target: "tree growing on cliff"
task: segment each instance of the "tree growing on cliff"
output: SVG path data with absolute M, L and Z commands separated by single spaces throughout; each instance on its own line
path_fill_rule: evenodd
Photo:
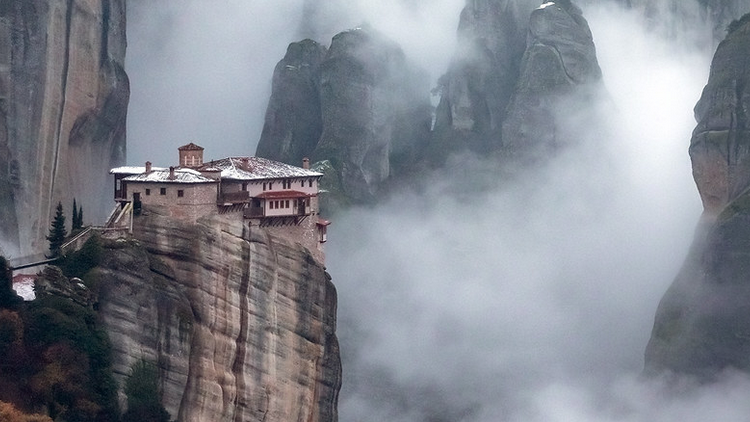
M 80 223 L 78 218 L 79 214 L 76 198 L 73 199 L 72 216 L 72 223 L 71 232 L 73 232 L 81 228 L 82 224 Z
M 132 366 L 130 375 L 125 384 L 125 391 L 127 398 L 127 410 L 123 416 L 123 421 L 160 422 L 170 422 L 169 414 L 161 404 L 159 399 L 158 382 L 158 371 L 156 365 L 147 361 L 142 359 L 137 362 Z
M 65 218 L 61 202 L 58 203 L 55 216 L 52 221 L 48 236 L 46 237 L 49 242 L 50 257 L 57 257 L 60 253 L 60 249 L 67 235 L 67 232 L 65 226 Z

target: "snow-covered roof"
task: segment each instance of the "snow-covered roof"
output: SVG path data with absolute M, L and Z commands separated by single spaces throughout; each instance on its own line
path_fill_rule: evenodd
M 204 150 L 204 148 L 191 142 L 187 144 L 177 148 L 179 149 L 177 150 Z
M 12 287 L 14 291 L 26 301 L 30 301 L 35 299 L 34 282 L 37 276 L 26 274 L 21 274 L 13 277 L 12 282 Z
M 125 177 L 123 180 L 130 182 L 146 182 L 169 183 L 183 183 L 187 184 L 202 183 L 215 183 L 218 181 L 206 177 L 196 170 L 185 168 L 176 168 L 174 171 L 174 179 L 170 179 L 170 171 L 166 169 L 153 170 L 148 173 L 143 172 L 132 176 Z
M 126 174 L 133 175 L 143 173 L 147 170 L 144 166 L 122 166 L 124 167 L 119 167 L 111 169 L 109 173 L 112 174 Z M 152 167 L 152 170 L 166 170 L 166 168 L 158 167 Z
M 222 179 L 242 180 L 260 180 L 290 178 L 321 177 L 324 175 L 318 172 L 259 157 L 231 157 L 206 163 L 207 167 L 215 167 L 221 169 L 221 175 Z

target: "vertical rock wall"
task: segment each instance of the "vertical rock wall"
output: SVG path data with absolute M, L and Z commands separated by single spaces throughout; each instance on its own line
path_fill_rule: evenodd
M 384 183 L 395 173 L 407 173 L 429 138 L 430 122 L 429 86 L 424 76 L 409 63 L 400 47 L 370 28 L 359 28 L 336 34 L 327 50 L 310 39 L 291 44 L 284 59 L 276 66 L 272 94 L 268 107 L 262 136 L 255 154 L 296 165 L 306 156 L 316 161 L 329 160 L 342 191 L 332 193 L 360 203 L 373 200 Z
M 328 422 L 337 420 L 336 406 L 341 380 L 341 369 L 335 329 L 336 317 L 336 291 L 322 265 L 302 246 L 271 235 L 259 228 L 249 228 L 230 214 L 199 219 L 195 225 L 176 222 L 154 208 L 136 219 L 136 240 L 111 243 L 105 261 L 97 271 L 100 281 L 99 310 L 113 346 L 115 376 L 123 381 L 133 363 L 143 358 L 157 363 L 161 372 L 162 402 L 173 418 L 182 422 L 215 421 L 256 421 L 279 422 L 295 421 Z
M 0 215 L 0 237 L 3 247 L 20 254 L 43 251 L 51 213 L 58 200 L 69 210 L 74 196 L 83 207 L 86 222 L 98 221 L 106 216 L 110 186 L 106 176 L 108 169 L 123 162 L 125 157 L 125 119 L 129 93 L 128 79 L 123 69 L 125 50 L 125 0 L 5 0 L 0 5 L 0 137 Z
M 750 104 L 750 22 L 743 18 L 744 22 L 720 44 L 712 63 L 709 80 L 695 109 L 698 122 L 690 146 L 694 177 L 704 205 L 704 214 L 697 228 L 694 242 L 683 267 L 659 304 L 651 337 L 645 353 L 646 372 L 674 371 L 711 378 L 728 368 L 750 370 L 750 244 L 750 130 L 748 123 Z

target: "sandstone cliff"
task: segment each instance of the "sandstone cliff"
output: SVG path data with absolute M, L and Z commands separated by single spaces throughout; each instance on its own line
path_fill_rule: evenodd
M 555 150 L 587 137 L 586 133 L 597 126 L 597 102 L 606 94 L 603 88 L 601 71 L 598 64 L 592 33 L 580 9 L 569 1 L 565 0 L 547 4 L 533 11 L 530 18 L 527 46 L 522 59 L 520 75 L 502 127 L 502 153 L 521 160 L 551 157 Z
M 256 154 L 298 166 L 302 156 L 309 156 L 315 161 L 329 160 L 341 187 L 343 196 L 356 202 L 367 202 L 373 200 L 382 184 L 396 172 L 406 172 L 429 136 L 430 122 L 429 85 L 421 73 L 413 68 L 398 45 L 369 28 L 360 28 L 336 34 L 327 50 L 308 40 L 290 45 L 286 56 L 275 69 L 273 90 L 267 112 L 263 133 Z
M 470 1 L 462 11 L 459 29 L 459 49 L 447 73 L 440 81 L 441 99 L 437 112 L 433 138 L 433 148 L 444 153 L 464 148 L 480 152 L 513 157 L 513 161 L 524 161 L 531 157 L 549 157 L 553 150 L 581 137 L 596 120 L 596 102 L 604 92 L 591 31 L 579 8 L 567 0 L 546 3 L 541 7 L 538 2 L 518 0 Z
M 341 372 L 335 328 L 336 316 L 336 291 L 322 265 L 304 247 L 269 235 L 260 228 L 249 229 L 226 215 L 203 218 L 194 224 L 176 222 L 155 209 L 136 219 L 136 240 L 121 240 L 109 244 L 102 263 L 95 271 L 99 292 L 98 308 L 112 345 L 115 377 L 122 381 L 136 361 L 143 358 L 157 363 L 160 370 L 162 402 L 173 418 L 182 422 L 199 421 L 335 421 Z
M 104 218 L 108 210 L 110 186 L 106 177 L 108 169 L 123 162 L 125 155 L 125 117 L 129 94 L 129 85 L 123 66 L 125 51 L 125 0 L 4 0 L 0 5 L 0 245 L 12 252 L 38 252 L 47 248 L 45 239 L 52 211 L 58 200 L 62 200 L 67 208 L 74 197 L 82 204 L 88 221 Z
M 698 124 L 693 134 L 690 147 L 694 178 L 704 205 L 704 213 L 696 231 L 694 243 L 683 267 L 659 305 L 651 338 L 646 350 L 646 370 L 650 372 L 669 370 L 709 377 L 728 367 L 750 370 L 750 290 L 750 182 L 750 128 L 748 124 L 750 105 L 750 60 L 750 19 L 743 17 L 743 22 L 720 44 L 712 63 L 709 80 L 695 109 Z
M 467 0 L 459 20 L 457 50 L 448 71 L 439 82 L 441 97 L 436 113 L 433 143 L 439 149 L 445 152 L 465 148 L 483 152 L 495 150 L 500 143 L 502 124 L 505 119 L 507 108 L 519 78 L 521 58 L 525 52 L 530 13 L 541 4 L 532 0 Z

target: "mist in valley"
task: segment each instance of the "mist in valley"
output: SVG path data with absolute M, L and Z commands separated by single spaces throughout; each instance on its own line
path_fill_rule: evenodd
M 339 293 L 339 329 L 344 375 L 339 407 L 340 421 L 664 421 L 745 420 L 749 411 L 750 380 L 744 375 L 729 372 L 719 383 L 701 387 L 686 380 L 643 379 L 643 356 L 658 302 L 682 264 L 701 210 L 686 150 L 695 121 L 692 109 L 706 83 L 713 45 L 705 26 L 656 23 L 607 1 L 581 4 L 592 31 L 608 94 L 605 122 L 582 131 L 579 144 L 564 151 L 539 168 L 506 174 L 493 161 L 466 153 L 452 157 L 445 168 L 435 168 L 419 186 L 404 186 L 375 208 L 355 208 L 337 215 L 328 233 L 327 266 Z M 140 0 L 129 4 L 128 70 L 132 87 L 128 134 L 128 162 L 172 163 L 176 147 L 191 140 L 206 147 L 207 158 L 253 153 L 261 131 L 273 68 L 291 42 L 308 35 L 327 45 L 333 33 L 365 22 L 399 43 L 413 62 L 429 71 L 433 87 L 447 67 L 455 45 L 455 31 L 463 0 L 322 2 L 285 0 L 268 5 L 229 0 L 220 7 L 206 1 L 166 2 L 159 8 Z

